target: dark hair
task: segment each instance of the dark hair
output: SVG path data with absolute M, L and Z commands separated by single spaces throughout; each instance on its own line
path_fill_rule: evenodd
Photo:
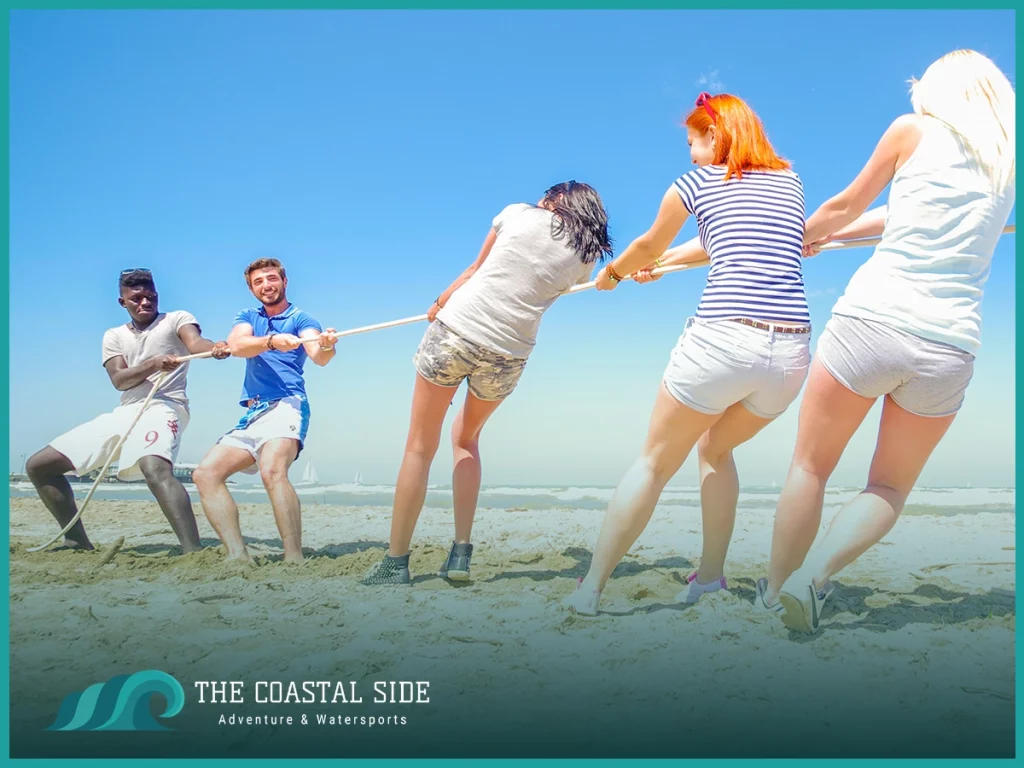
M 149 270 L 141 269 L 122 272 L 119 279 L 119 288 L 150 288 L 155 290 L 155 285 L 152 274 Z
M 571 242 L 571 246 L 579 255 L 583 263 L 590 264 L 598 260 L 602 261 L 612 254 L 612 241 L 608 232 L 607 214 L 598 193 L 589 185 L 571 180 L 553 186 L 546 191 L 542 202 L 549 206 L 555 215 L 551 236 L 556 240 L 567 234 Z
M 261 258 L 252 262 L 245 270 L 245 276 L 247 284 L 251 286 L 250 276 L 255 271 L 268 268 L 273 268 L 277 269 L 282 280 L 286 278 L 285 270 L 280 261 L 274 258 Z

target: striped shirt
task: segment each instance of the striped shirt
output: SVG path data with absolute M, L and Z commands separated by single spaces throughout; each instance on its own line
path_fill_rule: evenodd
M 742 177 L 725 181 L 725 166 L 705 166 L 686 173 L 675 182 L 675 188 L 688 212 L 697 218 L 700 242 L 712 262 L 696 317 L 712 320 L 741 318 L 802 324 L 810 324 L 802 274 L 802 250 L 805 216 L 803 188 L 799 176 L 791 171 L 744 171 Z

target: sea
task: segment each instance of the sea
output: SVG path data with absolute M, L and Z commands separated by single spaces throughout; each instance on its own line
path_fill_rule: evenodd
M 511 512 L 552 509 L 604 510 L 615 489 L 601 486 L 492 485 L 481 487 L 478 509 L 493 509 Z M 919 487 L 911 493 L 904 515 L 942 515 L 977 514 L 1015 512 L 1015 487 Z M 294 484 L 303 504 L 324 504 L 355 507 L 388 507 L 393 502 L 394 486 L 350 483 L 334 484 Z M 738 507 L 742 509 L 773 511 L 781 488 L 772 486 L 746 486 L 741 489 Z M 153 500 L 145 483 L 111 483 L 98 486 L 94 500 Z M 662 494 L 659 507 L 700 508 L 700 496 L 698 487 L 668 486 Z M 238 503 L 259 503 L 268 501 L 263 485 L 238 483 L 229 486 Z M 434 485 L 428 488 L 426 507 L 451 507 L 452 486 Z M 826 489 L 825 509 L 843 504 L 857 493 L 861 488 L 836 486 Z M 10 497 L 32 497 L 36 493 L 28 481 L 10 484 Z M 76 498 L 83 499 L 91 486 L 87 483 L 73 483 Z M 199 500 L 195 485 L 185 484 L 194 502 Z

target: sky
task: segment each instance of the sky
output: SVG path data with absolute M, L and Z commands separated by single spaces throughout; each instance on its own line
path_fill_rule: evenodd
M 343 329 L 419 314 L 476 256 L 495 214 L 511 202 L 535 202 L 549 185 L 571 178 L 594 185 L 605 201 L 617 253 L 648 228 L 672 180 L 691 168 L 682 119 L 701 90 L 739 94 L 761 115 L 772 143 L 803 178 L 808 213 L 853 180 L 891 120 L 909 110 L 908 80 L 951 49 L 974 47 L 1012 76 L 1015 66 L 1013 11 L 677 11 L 12 12 L 10 27 L 10 469 L 57 435 L 117 405 L 117 395 L 100 363 L 103 331 L 129 319 L 117 303 L 116 275 L 128 266 L 154 269 L 162 310 L 192 311 L 209 339 L 224 339 L 236 311 L 256 304 L 243 279 L 244 266 L 259 256 L 278 257 L 289 271 L 289 298 L 325 325 Z M 521 385 L 488 422 L 482 441 L 484 484 L 615 485 L 641 449 L 662 372 L 686 319 L 697 307 L 705 272 L 696 269 L 654 283 L 562 297 L 545 316 Z M 312 421 L 305 453 L 323 480 L 393 484 L 402 457 L 415 374 L 410 362 L 426 326 L 417 324 L 344 339 L 328 368 L 306 367 Z M 1015 236 L 1005 236 L 995 254 L 985 300 L 983 344 L 965 406 L 919 480 L 919 485 L 1014 485 Z M 243 360 L 203 360 L 188 372 L 192 417 L 178 461 L 195 462 L 238 420 Z M 742 484 L 769 485 L 785 478 L 796 432 L 798 403 L 736 454 Z M 846 283 L 871 250 L 831 252 L 804 263 L 816 341 Z M 878 405 L 850 445 L 832 481 L 843 486 L 863 484 L 877 429 Z M 444 439 L 430 482 L 450 483 L 451 457 Z M 696 460 L 691 457 L 672 484 L 696 485 Z M 696 236 L 691 219 L 676 242 Z

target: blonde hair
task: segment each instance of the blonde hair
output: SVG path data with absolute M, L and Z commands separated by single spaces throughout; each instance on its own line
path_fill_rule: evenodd
M 1015 181 L 1015 94 L 1013 86 L 1001 70 L 987 57 L 973 50 L 956 50 L 931 64 L 920 79 L 911 81 L 911 101 L 915 113 L 938 119 L 959 135 L 1001 194 Z

